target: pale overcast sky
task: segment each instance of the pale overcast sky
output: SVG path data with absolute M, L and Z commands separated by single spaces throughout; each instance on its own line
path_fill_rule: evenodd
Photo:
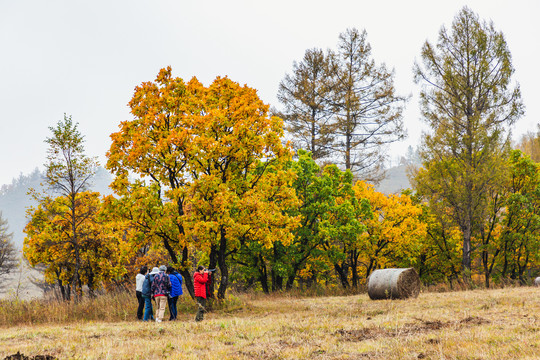
M 8 183 L 21 173 L 26 174 L 45 163 L 46 147 L 44 140 L 49 134 L 48 128 L 64 117 L 64 113 L 72 115 L 86 138 L 86 154 L 98 157 L 103 165 L 110 142 L 109 134 L 118 130 L 119 121 L 131 119 L 127 106 L 135 86 L 144 81 L 154 80 L 160 68 L 172 65 L 173 74 L 188 80 L 194 75 L 207 86 L 218 74 L 258 89 L 260 97 L 271 106 L 281 107 L 276 98 L 279 81 L 292 69 L 292 62 L 301 60 L 307 48 L 336 48 L 339 33 L 350 27 L 366 29 L 375 60 L 395 69 L 395 83 L 399 94 L 413 94 L 403 117 L 410 137 L 405 141 L 391 146 L 392 157 L 404 153 L 408 145 L 418 146 L 423 126 L 419 119 L 417 87 L 413 82 L 412 67 L 425 40 L 435 41 L 442 24 L 450 27 L 453 17 L 465 4 L 486 20 L 493 20 L 496 28 L 505 34 L 516 70 L 514 79 L 520 83 L 527 114 L 513 129 L 515 135 L 535 130 L 540 118 L 539 64 L 540 46 L 540 0 L 511 0 L 444 1 L 440 0 L 320 1 L 256 1 L 110 0 L 79 1 L 69 0 L 0 0 L 0 185 Z

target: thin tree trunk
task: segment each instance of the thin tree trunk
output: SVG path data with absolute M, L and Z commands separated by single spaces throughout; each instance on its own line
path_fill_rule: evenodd
M 359 284 L 359 279 L 357 266 L 358 264 L 358 251 L 356 250 L 351 250 L 350 252 L 350 256 L 352 275 L 352 283 L 353 287 L 357 288 Z
M 272 268 L 271 272 L 272 284 L 272 291 L 281 291 L 283 288 L 283 277 L 279 276 Z
M 471 267 L 471 228 L 470 219 L 467 219 L 467 223 L 463 230 L 463 248 L 462 263 L 462 267 L 464 279 L 467 283 L 470 283 Z
M 488 260 L 489 254 L 487 250 L 483 250 L 482 253 L 482 261 L 484 269 L 485 284 L 486 288 L 489 288 L 490 286 L 490 272 L 488 264 Z
M 187 290 L 188 290 L 189 294 L 192 299 L 195 299 L 194 290 L 194 288 L 192 276 L 188 269 L 182 268 L 178 271 L 182 276 Z M 184 247 L 182 253 L 182 264 L 187 264 L 189 259 L 188 258 L 188 251 L 187 247 Z
M 259 275 L 259 280 L 261 283 L 262 288 L 264 293 L 267 294 L 269 293 L 268 279 L 267 274 L 267 269 L 263 259 L 261 255 L 259 255 L 259 261 L 261 262 L 258 267 Z
M 287 279 L 286 286 L 286 290 L 291 290 L 294 284 L 294 281 L 296 277 L 295 275 L 290 275 Z

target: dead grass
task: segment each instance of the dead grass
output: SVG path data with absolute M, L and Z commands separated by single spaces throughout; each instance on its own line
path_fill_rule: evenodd
M 481 290 L 443 293 L 421 293 L 417 299 L 370 301 L 366 294 L 351 296 L 303 298 L 293 297 L 243 297 L 231 300 L 230 304 L 207 315 L 205 321 L 197 324 L 194 320 L 194 309 L 183 308 L 177 322 L 147 323 L 134 321 L 82 320 L 68 323 L 7 326 L 0 328 L 0 359 L 19 352 L 28 356 L 51 355 L 60 359 L 324 359 L 540 359 L 540 288 L 524 287 L 493 290 Z M 124 307 L 130 314 L 135 311 L 132 298 Z
M 133 293 L 123 292 L 118 292 L 98 296 L 94 298 L 84 297 L 80 302 L 65 302 L 54 299 L 12 300 L 0 300 L 0 326 L 9 326 L 25 324 L 31 325 L 38 324 L 50 324 L 54 323 L 65 324 L 76 322 L 93 321 L 118 322 L 123 321 L 130 321 L 135 318 L 136 300 Z M 224 303 L 216 308 L 226 313 L 241 310 L 243 303 L 237 297 L 232 296 Z M 196 304 L 187 296 L 182 296 L 178 303 L 178 311 L 183 312 L 195 312 Z

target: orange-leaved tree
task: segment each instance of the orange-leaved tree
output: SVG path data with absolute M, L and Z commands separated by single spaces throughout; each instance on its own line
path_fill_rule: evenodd
M 132 200 L 119 199 L 130 208 L 123 211 L 133 218 L 131 226 L 139 228 L 148 238 L 161 243 L 168 252 L 172 262 L 179 267 L 191 295 L 193 290 L 189 272 L 191 255 L 194 249 L 201 250 L 208 255 L 209 267 L 219 266 L 219 281 L 218 298 L 224 298 L 229 281 L 229 260 L 237 251 L 242 241 L 259 241 L 270 247 L 278 238 L 286 241 L 288 228 L 294 225 L 294 219 L 282 214 L 282 210 L 295 201 L 294 193 L 289 187 L 293 174 L 282 170 L 281 164 L 290 159 L 290 150 L 281 144 L 282 120 L 268 115 L 268 107 L 258 98 L 256 90 L 236 83 L 227 78 L 218 78 L 207 88 L 195 78 L 186 83 L 181 79 L 172 77 L 170 66 L 160 71 L 155 81 L 144 83 L 136 88 L 130 105 L 134 120 L 121 122 L 120 131 L 111 135 L 113 142 L 108 153 L 108 167 L 117 175 L 113 185 L 116 192 L 124 198 Z M 135 173 L 140 180 L 129 182 L 128 173 Z

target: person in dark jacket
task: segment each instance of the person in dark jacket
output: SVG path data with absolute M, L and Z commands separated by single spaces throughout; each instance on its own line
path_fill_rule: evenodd
M 171 284 L 169 276 L 165 273 L 167 269 L 166 265 L 159 266 L 159 274 L 155 275 L 154 280 L 151 287 L 154 298 L 156 302 L 156 322 L 162 322 L 164 315 L 169 293 L 171 289 Z
M 205 308 L 206 304 L 206 285 L 209 280 L 209 272 L 202 266 L 198 266 L 197 272 L 195 272 L 194 277 L 194 290 L 196 299 L 198 306 L 197 313 L 195 319 L 197 321 L 202 321 L 204 317 Z
M 154 276 L 159 273 L 159 269 L 155 266 L 150 273 L 146 275 L 143 283 L 142 292 L 142 296 L 145 302 L 145 309 L 144 314 L 143 321 L 154 320 L 153 314 L 152 303 L 152 292 L 151 287 L 154 280 Z
M 169 320 L 171 321 L 176 320 L 177 316 L 177 305 L 178 299 L 183 293 L 182 287 L 183 279 L 181 275 L 173 268 L 169 266 L 167 269 L 167 273 L 169 276 L 171 284 L 171 289 L 168 301 L 169 310 L 170 312 L 170 316 Z

